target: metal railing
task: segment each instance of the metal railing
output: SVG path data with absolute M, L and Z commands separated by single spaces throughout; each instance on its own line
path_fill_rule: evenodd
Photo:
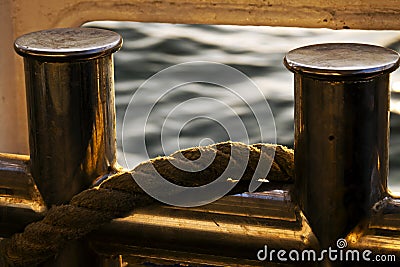
M 400 203 L 387 192 L 388 85 L 389 73 L 399 65 L 399 57 L 395 52 L 378 47 L 349 44 L 305 47 L 287 54 L 284 64 L 295 73 L 296 177 L 295 187 L 283 186 L 253 197 L 227 196 L 211 204 L 196 208 L 182 208 L 160 205 L 138 209 L 131 216 L 115 220 L 92 233 L 83 241 L 84 245 L 75 244 L 62 263 L 48 262 L 46 266 L 60 265 L 77 266 L 83 262 L 99 266 L 120 266 L 125 261 L 134 266 L 144 262 L 163 264 L 176 262 L 190 265 L 239 266 L 261 266 L 267 263 L 257 259 L 257 253 L 267 245 L 269 250 L 311 249 L 320 250 L 335 244 L 338 238 L 346 238 L 349 248 L 362 250 L 371 249 L 373 253 L 400 256 Z M 16 41 L 16 51 L 24 56 L 29 117 L 30 157 L 2 154 L 0 160 L 0 203 L 2 226 L 0 232 L 3 238 L 21 230 L 29 223 L 40 219 L 51 205 L 64 203 L 96 179 L 117 171 L 115 157 L 115 122 L 112 55 L 121 45 L 120 36 L 107 31 L 88 29 L 68 29 L 28 34 Z M 89 260 L 77 252 L 77 247 L 89 247 L 97 256 Z M 65 45 L 67 49 L 60 48 L 63 39 L 69 40 Z M 361 57 L 365 64 L 357 65 Z M 281 264 L 276 257 L 272 263 Z M 343 52 L 346 58 L 337 58 Z M 320 264 L 337 264 L 325 261 Z M 95 35 L 97 41 L 90 41 Z

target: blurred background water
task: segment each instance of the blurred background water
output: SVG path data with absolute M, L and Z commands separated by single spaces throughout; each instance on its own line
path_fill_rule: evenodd
M 374 31 L 314 29 L 248 26 L 181 25 L 153 23 L 113 22 L 88 22 L 86 26 L 110 29 L 120 33 L 124 39 L 124 46 L 115 56 L 115 79 L 117 118 L 117 138 L 119 163 L 126 166 L 123 156 L 123 150 L 130 168 L 150 157 L 172 153 L 176 147 L 169 144 L 169 140 L 177 140 L 180 149 L 228 140 L 230 136 L 224 127 L 233 122 L 229 108 L 198 103 L 177 113 L 170 113 L 181 103 L 195 98 L 206 97 L 218 100 L 230 106 L 234 106 L 240 117 L 248 127 L 248 137 L 240 137 L 235 140 L 250 143 L 260 142 L 260 132 L 252 127 L 254 118 L 251 110 L 242 103 L 231 101 L 232 97 L 220 88 L 204 84 L 187 86 L 163 97 L 157 104 L 146 126 L 139 123 L 139 117 L 129 113 L 124 122 L 126 109 L 134 93 L 145 81 L 158 72 L 176 64 L 194 61 L 210 61 L 226 64 L 246 74 L 259 88 L 267 100 L 275 119 L 277 143 L 292 147 L 294 131 L 293 124 L 293 76 L 282 64 L 283 55 L 290 50 L 301 46 L 326 42 L 354 42 L 380 45 L 400 51 L 400 33 L 395 31 Z M 392 74 L 391 95 L 390 180 L 390 186 L 393 191 L 400 191 L 400 71 Z M 205 109 L 214 114 L 218 114 L 220 123 L 203 117 L 189 122 L 188 118 Z M 262 99 L 255 97 L 247 104 L 255 109 L 262 109 Z M 147 153 L 143 153 L 140 148 L 145 127 Z M 172 130 L 162 132 L 167 116 L 172 122 Z M 124 124 L 124 147 L 122 148 L 122 130 Z M 152 97 L 140 99 L 145 103 Z M 166 141 L 161 143 L 161 136 Z M 160 87 L 164 86 L 161 80 Z

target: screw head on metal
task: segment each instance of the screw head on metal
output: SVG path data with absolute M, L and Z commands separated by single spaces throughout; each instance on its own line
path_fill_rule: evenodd
M 382 73 L 388 73 L 393 71 L 399 66 L 400 58 L 398 53 L 390 49 L 374 45 L 351 43 L 327 43 L 325 44 L 320 44 L 307 46 L 295 49 L 287 53 L 284 59 L 284 63 L 287 68 L 293 72 L 313 75 L 332 76 L 371 76 Z
M 45 30 L 30 33 L 23 35 L 16 39 L 14 46 L 16 52 L 22 56 L 39 57 L 56 60 L 77 59 L 84 59 L 100 57 L 117 51 L 122 46 L 122 37 L 118 34 L 109 30 L 93 28 L 85 28 L 61 28 Z

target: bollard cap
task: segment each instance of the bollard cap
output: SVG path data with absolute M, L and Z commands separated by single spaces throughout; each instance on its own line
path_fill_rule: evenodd
M 391 49 L 373 45 L 352 43 L 326 43 L 302 47 L 293 50 L 287 53 L 284 59 L 285 66 L 292 72 L 321 76 L 372 76 L 384 73 L 388 73 L 394 71 L 399 65 L 399 54 Z
M 115 52 L 120 49 L 122 42 L 122 37 L 118 34 L 109 30 L 93 28 L 56 28 L 58 29 L 53 29 L 34 32 L 23 35 L 16 39 L 14 46 L 15 49 L 18 54 L 24 57 L 40 57 L 46 60 L 61 60 L 84 59 L 100 57 Z

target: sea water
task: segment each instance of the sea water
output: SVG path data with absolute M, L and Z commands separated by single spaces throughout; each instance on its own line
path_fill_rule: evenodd
M 178 148 L 185 148 L 233 139 L 247 143 L 255 143 L 265 140 L 260 137 L 260 127 L 254 123 L 254 113 L 266 107 L 259 95 L 243 88 L 237 95 L 246 97 L 246 102 L 238 101 L 238 97 L 219 86 L 201 83 L 180 86 L 169 92 L 159 96 L 157 91 L 148 89 L 147 96 L 138 100 L 142 106 L 154 105 L 144 126 L 140 113 L 126 114 L 127 108 L 134 95 L 144 82 L 159 72 L 175 65 L 190 62 L 206 61 L 224 64 L 236 69 L 248 76 L 265 96 L 273 115 L 275 122 L 277 143 L 292 147 L 294 130 L 293 123 L 293 75 L 282 64 L 283 55 L 290 50 L 305 45 L 330 42 L 353 42 L 380 45 L 400 51 L 400 32 L 392 31 L 373 31 L 316 29 L 244 26 L 191 25 L 124 22 L 90 22 L 87 26 L 111 29 L 121 34 L 124 39 L 123 47 L 115 56 L 115 83 L 116 95 L 118 156 L 120 164 L 131 168 L 148 158 L 172 153 Z M 400 71 L 392 73 L 391 85 L 390 187 L 395 191 L 400 191 Z M 245 124 L 246 135 L 233 136 L 227 129 L 232 126 L 234 130 L 238 120 Z M 154 81 L 160 88 L 175 81 L 174 74 Z M 197 116 L 201 112 L 213 115 L 213 117 Z M 142 149 L 145 140 L 146 152 Z M 232 115 L 233 110 L 236 116 Z

